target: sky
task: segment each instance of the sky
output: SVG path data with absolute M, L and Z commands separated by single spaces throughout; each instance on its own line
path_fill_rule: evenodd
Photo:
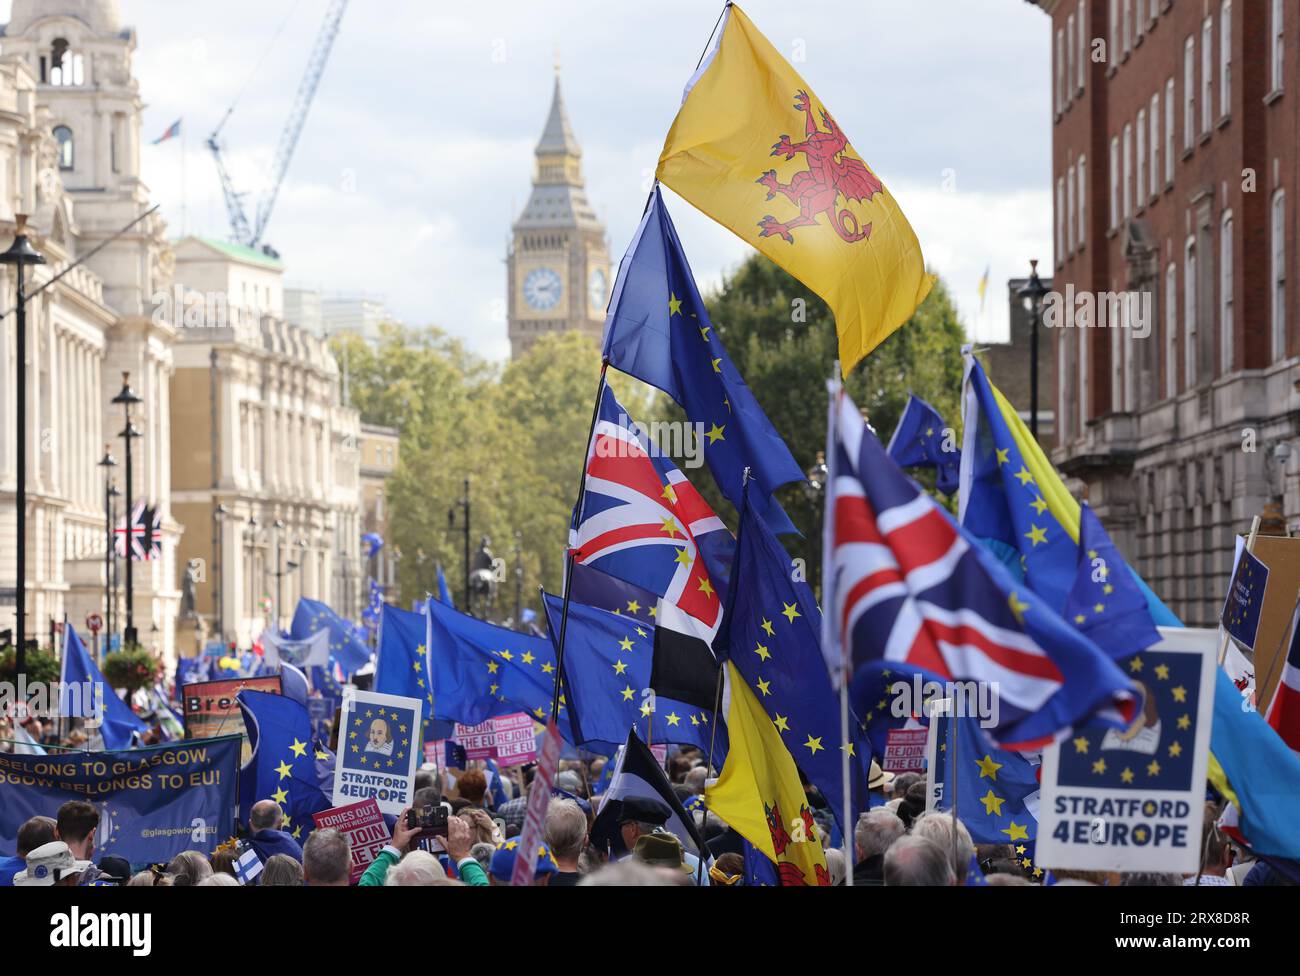
M 411 326 L 437 325 L 489 359 L 507 358 L 505 257 L 511 226 L 529 195 L 534 149 L 548 112 L 558 51 L 564 97 L 582 152 L 589 198 L 607 229 L 611 259 L 617 266 L 640 217 L 659 150 L 722 5 L 714 1 L 493 0 L 489 4 L 416 0 L 351 0 L 265 236 L 286 262 L 286 285 L 383 298 L 393 315 Z M 1027 273 L 1029 258 L 1051 262 L 1049 21 L 1026 0 L 747 0 L 744 10 L 805 79 L 902 206 L 918 234 L 927 263 L 947 281 L 969 334 L 987 341 L 1006 337 L 1006 279 Z M 172 233 L 227 237 L 229 224 L 206 138 L 233 104 L 222 134 L 228 164 L 252 214 L 327 5 L 325 0 L 120 0 L 122 20 L 138 33 L 134 67 L 144 104 L 142 174 Z M 712 289 L 751 252 L 748 245 L 667 191 L 668 205 L 702 290 Z M 184 139 L 148 145 L 179 117 Z M 991 280 L 983 314 L 976 287 L 987 266 Z M 0 18 L 8 20 L 9 0 L 0 0 Z

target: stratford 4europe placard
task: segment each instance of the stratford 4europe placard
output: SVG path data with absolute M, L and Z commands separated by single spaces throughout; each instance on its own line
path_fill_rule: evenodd
M 334 802 L 341 805 L 368 799 L 374 799 L 382 812 L 395 815 L 412 803 L 415 773 L 420 753 L 419 735 L 421 702 L 412 698 L 346 689 L 341 716 L 334 786 Z

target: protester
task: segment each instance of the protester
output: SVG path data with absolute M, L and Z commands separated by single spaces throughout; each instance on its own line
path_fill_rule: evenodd
M 0 886 L 12 886 L 14 876 L 26 867 L 26 859 L 29 853 L 55 839 L 56 822 L 52 817 L 36 816 L 24 822 L 17 833 L 17 852 L 15 856 L 0 859 Z
M 464 772 L 457 781 L 457 790 L 460 798 L 473 807 L 482 808 L 487 788 L 486 778 L 483 772 L 477 769 L 472 769 Z
M 956 884 L 965 884 L 967 874 L 975 848 L 968 829 L 960 820 L 956 820 L 957 842 L 953 843 L 953 829 L 954 819 L 951 813 L 935 812 L 928 812 L 923 814 L 912 823 L 912 835 L 932 840 L 947 854 L 956 879 Z
M 285 854 L 302 863 L 302 848 L 292 836 L 279 828 L 284 821 L 284 812 L 274 800 L 261 800 L 254 804 L 249 815 L 249 825 L 251 832 L 249 842 L 263 864 L 274 854 Z
M 449 876 L 436 857 L 426 852 L 411 849 L 420 836 L 420 827 L 407 827 L 409 807 L 403 809 L 394 824 L 391 843 L 383 848 L 359 881 L 359 886 L 379 886 L 388 884 L 387 875 L 394 866 L 417 854 L 426 855 L 445 879 Z M 489 880 L 480 865 L 470 854 L 472 835 L 469 825 L 457 816 L 448 817 L 448 834 L 446 840 L 446 848 L 449 860 L 465 884 L 472 886 L 486 886 Z M 414 880 L 426 876 L 425 857 L 418 857 L 405 869 L 399 873 L 394 885 L 409 885 L 435 882 Z
M 186 887 L 195 886 L 214 873 L 210 861 L 203 855 L 196 851 L 184 851 L 176 856 L 167 866 L 167 873 L 172 876 L 174 887 Z
M 488 873 L 491 886 L 502 886 L 510 884 L 520 850 L 518 841 L 512 839 L 496 849 L 491 860 Z M 558 869 L 558 865 L 548 846 L 542 843 L 538 849 L 532 884 L 536 886 L 547 886 Z
M 286 854 L 276 854 L 268 859 L 258 879 L 258 883 L 264 887 L 302 887 L 304 882 L 306 851 L 304 847 L 304 860 L 302 864 Z
M 334 829 L 315 830 L 308 838 L 304 846 L 300 882 L 313 887 L 344 887 L 348 885 L 352 867 L 350 843 L 346 835 Z M 262 884 L 271 883 L 264 878 Z
M 897 815 L 883 808 L 866 811 L 860 816 L 854 835 L 856 863 L 853 880 L 855 886 L 878 886 L 883 884 L 883 872 L 884 856 L 891 845 L 905 834 L 904 824 Z
M 14 885 L 19 887 L 32 886 L 77 886 L 82 875 L 92 864 L 89 860 L 76 858 L 68 844 L 62 841 L 52 841 L 33 850 L 27 856 L 25 869 L 17 873 L 14 878 Z
M 239 883 L 235 878 L 224 874 L 212 874 L 202 879 L 196 886 L 201 887 L 215 887 L 219 886 L 238 887 Z M 293 860 L 285 855 L 275 855 L 279 857 L 284 857 L 288 860 Z
M 1184 886 L 1231 886 L 1232 882 L 1227 874 L 1232 864 L 1232 852 L 1228 837 L 1222 833 L 1217 824 L 1219 813 L 1217 805 L 1208 802 L 1206 805 L 1201 847 L 1202 865 L 1200 872 L 1186 876 L 1183 881 Z
M 587 844 L 589 833 L 588 820 L 586 815 L 575 801 L 565 799 L 553 800 L 548 807 L 544 831 L 544 837 L 557 863 L 557 870 L 548 883 L 553 886 L 576 886 L 581 878 L 579 859 Z
M 889 886 L 952 886 L 955 882 L 955 876 L 950 863 L 950 854 L 946 853 L 934 842 L 926 838 L 909 835 L 896 840 L 885 853 L 883 869 L 884 885 Z

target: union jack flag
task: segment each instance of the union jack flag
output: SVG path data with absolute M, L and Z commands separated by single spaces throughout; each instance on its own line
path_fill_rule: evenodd
M 688 480 L 631 421 L 608 387 L 604 388 L 588 452 L 585 490 L 580 510 L 575 510 L 570 541 L 575 560 L 649 591 L 714 632 L 721 619 L 723 587 L 735 543 L 728 529 Z
M 136 504 L 129 516 L 129 522 L 125 516 L 114 529 L 114 543 L 115 555 L 125 558 L 128 535 L 130 540 L 132 559 L 139 561 L 149 558 L 148 549 L 152 541 L 146 539 L 146 507 L 143 500 Z
M 1126 725 L 1135 708 L 1136 690 L 1111 659 L 1086 636 L 1070 626 L 1025 585 L 1019 583 L 891 460 L 847 395 L 833 407 L 828 456 L 834 457 L 827 501 L 828 537 L 831 541 L 827 594 L 831 641 L 843 658 L 835 668 L 884 659 L 928 669 L 945 679 L 991 684 L 998 707 L 990 735 L 1004 748 L 1038 748 L 1090 717 Z

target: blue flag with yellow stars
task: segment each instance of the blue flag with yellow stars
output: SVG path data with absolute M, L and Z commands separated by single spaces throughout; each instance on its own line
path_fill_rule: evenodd
M 378 653 L 373 682 L 373 691 L 415 699 L 423 703 L 422 719 L 426 724 L 433 719 L 434 696 L 429 676 L 430 669 L 428 648 L 426 644 L 427 623 L 425 614 L 402 610 L 392 605 L 386 604 L 382 606 Z
M 782 484 L 805 481 L 804 474 L 728 356 L 697 289 L 682 248 L 656 184 L 632 243 L 621 263 L 608 310 L 603 343 L 605 359 L 617 369 L 667 393 L 682 407 L 691 423 L 699 426 L 703 456 L 724 495 L 738 508 L 744 471 L 748 467 L 759 490 L 750 492 L 750 503 L 776 533 L 797 531 L 772 494 Z
M 330 636 L 330 652 L 347 674 L 354 673 L 370 660 L 370 651 L 363 640 L 359 639 L 352 625 L 323 602 L 301 597 L 297 605 L 291 627 L 291 636 L 295 639 L 306 639 L 321 629 L 328 629 Z
M 590 565 L 574 562 L 571 568 L 569 581 L 571 601 L 604 610 L 639 621 L 654 624 L 657 614 L 658 596 L 650 591 L 608 574 Z
M 884 762 L 889 741 L 889 733 L 894 730 L 924 728 L 929 724 L 924 705 L 932 698 L 941 698 L 944 680 L 926 669 L 903 662 L 870 660 L 861 665 L 854 674 L 849 691 L 850 706 L 860 718 L 871 757 L 880 762 L 883 768 L 890 769 Z M 920 695 L 914 691 L 918 686 L 915 678 L 919 678 Z
M 281 695 L 244 689 L 237 698 L 244 719 L 253 754 L 240 773 L 240 820 L 246 824 L 253 804 L 264 799 L 275 800 L 286 814 L 286 829 L 301 843 L 313 828 L 312 814 L 331 807 L 335 755 L 313 737 L 310 714 L 302 704 Z
M 438 592 L 438 598 L 444 605 L 454 608 L 454 603 L 442 565 L 439 562 L 436 566 L 436 572 Z
M 988 379 L 976 357 L 966 351 L 966 381 L 959 523 L 992 550 L 1017 580 L 1029 586 L 1057 613 L 1062 614 L 1078 572 L 1082 515 L 1080 507 L 1015 409 Z M 1182 625 L 1115 549 L 1111 583 L 1120 573 L 1127 574 L 1146 601 L 1154 624 L 1175 627 Z
M 1221 614 L 1221 623 L 1230 636 L 1243 647 L 1253 652 L 1256 639 L 1269 573 L 1268 567 L 1248 550 L 1243 548 L 1235 568 Z
M 1146 600 L 1129 573 L 1124 571 L 1124 560 L 1089 505 L 1082 503 L 1076 579 L 1062 612 L 1067 619 L 1114 659 L 1126 658 L 1157 643 L 1161 638 L 1155 626 Z
M 936 487 L 946 495 L 955 495 L 959 482 L 960 454 L 955 431 L 945 423 L 936 409 L 927 402 L 911 393 L 888 445 L 888 453 L 901 468 L 933 468 L 936 472 Z
M 655 641 L 654 625 L 571 601 L 565 634 L 564 681 L 575 745 L 614 750 L 626 740 L 630 729 L 648 743 L 690 744 L 709 754 L 714 720 L 713 713 L 651 693 L 651 679 Z M 542 594 L 551 640 L 558 648 L 564 599 L 550 594 Z M 719 727 L 713 740 L 714 767 L 719 767 L 728 747 L 724 728 Z
M 555 680 L 555 659 L 551 641 L 487 623 L 432 600 L 427 603 L 428 635 L 426 639 L 433 681 L 434 709 L 436 717 L 475 726 L 497 716 L 527 712 L 544 723 L 549 716 Z M 558 720 L 562 737 L 572 743 L 566 701 L 561 695 Z
M 97 718 L 100 722 L 99 728 L 106 750 L 113 751 L 126 749 L 136 745 L 135 736 L 143 736 L 150 728 L 117 693 L 105 679 L 71 624 L 67 623 L 64 628 L 64 644 L 60 679 L 61 687 L 59 708 L 61 715 Z
M 982 730 L 977 717 L 960 715 L 954 720 L 944 714 L 934 716 L 936 747 L 936 768 L 929 771 L 930 782 L 939 789 L 936 810 L 951 811 L 951 796 L 956 793 L 957 816 L 967 827 L 975 843 L 1017 844 L 1034 841 L 1037 829 L 1038 766 L 1019 754 L 996 748 Z M 955 763 L 950 757 L 949 750 L 955 750 Z
M 800 579 L 795 565 L 767 525 L 745 503 L 741 517 L 733 575 L 734 600 L 723 620 L 723 630 L 714 646 L 733 661 L 780 734 L 797 766 L 826 799 L 842 830 L 844 804 L 839 697 L 834 689 L 821 650 L 821 615 L 809 586 Z M 854 812 L 865 809 L 867 790 L 861 762 L 850 763 Z M 866 745 L 857 717 L 849 717 L 854 740 L 847 745 L 851 754 L 860 756 Z

